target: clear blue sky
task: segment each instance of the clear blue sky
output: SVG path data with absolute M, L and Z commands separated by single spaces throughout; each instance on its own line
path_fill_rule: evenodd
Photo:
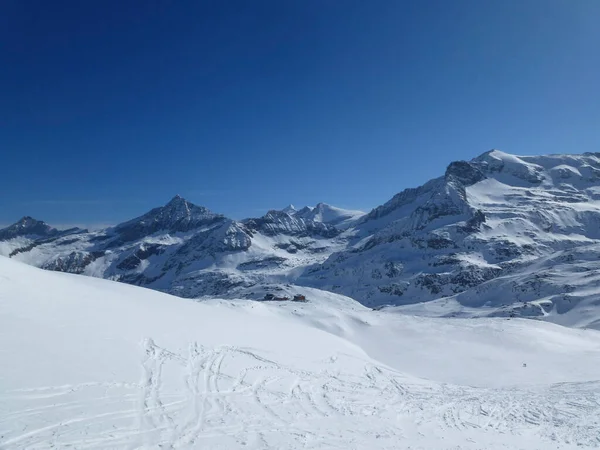
M 366 1 L 358 0 L 188 1 L 54 1 L 6 0 L 0 8 L 0 223 L 8 224 L 27 214 L 54 224 L 83 223 L 116 223 L 164 203 L 176 194 L 235 218 L 260 215 L 270 208 L 326 202 L 343 207 L 368 209 L 389 199 L 393 194 L 442 174 L 450 160 L 469 159 L 493 147 L 517 154 L 600 151 L 600 0 L 482 0 Z

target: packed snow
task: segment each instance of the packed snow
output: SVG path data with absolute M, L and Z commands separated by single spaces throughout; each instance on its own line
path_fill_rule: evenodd
M 88 448 L 312 449 L 576 449 L 600 447 L 600 332 L 522 319 L 491 318 L 461 319 L 416 317 L 399 313 L 396 309 L 373 311 L 347 297 L 314 289 L 281 285 L 281 290 L 306 294 L 308 303 L 223 300 L 192 301 L 134 286 L 84 276 L 44 271 L 0 256 L 0 449 Z

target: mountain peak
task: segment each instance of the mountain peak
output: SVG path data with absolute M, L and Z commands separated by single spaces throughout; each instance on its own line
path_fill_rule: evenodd
M 298 212 L 293 204 L 289 204 L 289 205 L 282 209 L 281 211 L 290 214 L 294 214 L 292 213 Z
M 30 216 L 24 216 L 13 224 L 1 230 L 0 231 L 0 240 L 6 240 L 21 236 L 31 235 L 42 236 L 49 236 L 57 233 L 56 229 L 48 225 L 44 222 L 36 219 Z
M 514 155 L 511 155 L 500 150 L 493 148 L 489 150 L 484 152 L 471 160 L 472 161 L 484 161 L 490 159 L 488 158 L 502 159 L 507 156 L 513 157 L 512 156 Z
M 129 241 L 160 231 L 167 232 L 183 232 L 206 226 L 210 226 L 218 222 L 225 220 L 224 216 L 217 214 L 202 206 L 198 206 L 186 200 L 179 195 L 175 195 L 166 205 L 156 208 L 141 216 L 119 225 L 116 228 L 119 232 L 124 240 Z
M 167 217 L 173 220 L 179 220 L 185 218 L 191 218 L 191 219 L 200 217 L 204 218 L 209 217 L 222 217 L 221 215 L 214 213 L 206 207 L 197 205 L 187 200 L 179 195 L 175 195 L 168 203 L 161 207 L 156 208 L 152 210 L 143 217 L 151 215 L 154 216 Z
M 335 226 L 341 229 L 349 227 L 355 220 L 364 215 L 363 211 L 346 210 L 341 208 L 335 207 L 323 202 L 319 202 L 315 207 L 306 207 L 297 212 L 296 215 L 302 218 Z
M 187 203 L 187 199 L 186 201 L 181 195 L 177 194 L 166 204 L 172 204 Z
M 197 206 L 189 202 L 179 195 L 176 195 L 161 209 L 169 211 L 170 214 L 189 216 L 193 213 L 191 213 L 192 208 L 198 208 L 207 209 L 202 207 Z
M 15 223 L 15 225 L 23 226 L 24 227 L 33 226 L 39 223 L 45 223 L 42 221 L 40 221 L 30 216 L 24 216 Z
M 167 207 L 173 207 L 192 206 L 196 206 L 191 203 L 181 196 L 177 194 L 164 206 Z

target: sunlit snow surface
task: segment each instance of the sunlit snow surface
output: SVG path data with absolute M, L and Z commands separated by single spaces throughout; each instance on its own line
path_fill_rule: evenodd
M 307 304 L 217 300 L 195 302 L 140 288 L 92 278 L 44 271 L 0 257 L 0 449 L 80 448 L 315 449 L 524 449 L 591 448 L 600 446 L 600 332 L 592 330 L 571 329 L 548 323 L 521 319 L 449 319 L 414 317 L 391 311 L 374 312 L 345 297 L 308 288 L 302 291 L 311 299 Z

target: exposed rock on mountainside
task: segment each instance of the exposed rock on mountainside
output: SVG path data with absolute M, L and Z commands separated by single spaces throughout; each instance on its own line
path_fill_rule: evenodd
M 290 282 L 346 294 L 371 307 L 432 302 L 426 313 L 459 315 L 468 314 L 532 316 L 574 325 L 600 327 L 599 316 L 600 279 L 594 275 L 600 268 L 600 166 L 600 154 L 532 156 L 514 156 L 493 149 L 470 161 L 451 162 L 444 175 L 419 187 L 404 190 L 367 214 L 344 210 L 321 203 L 316 206 L 269 211 L 265 216 L 238 222 L 195 205 L 177 196 L 164 206 L 110 229 L 91 232 L 80 230 L 57 231 L 46 224 L 27 217 L 0 232 L 0 253 L 41 267 L 113 279 L 191 297 L 207 295 L 257 297 L 266 287 Z
M 600 219 L 599 154 L 518 157 L 497 151 L 490 151 L 473 160 L 450 163 L 444 177 L 433 180 L 418 188 L 405 190 L 364 217 L 354 228 L 358 238 L 343 251 L 332 254 L 325 262 L 307 269 L 300 282 L 352 296 L 369 305 L 398 305 L 437 300 L 453 307 L 437 309 L 439 314 L 465 314 L 464 309 L 476 307 L 491 314 L 535 316 L 582 326 L 599 326 L 596 300 L 600 290 L 600 284 L 594 275 L 596 266 Z M 402 264 L 402 270 L 388 271 L 390 264 Z M 577 314 L 564 314 L 576 309 Z M 573 272 L 587 274 L 575 276 Z
M 142 216 L 119 225 L 115 228 L 115 232 L 119 235 L 121 242 L 130 242 L 158 232 L 166 232 L 170 233 L 185 232 L 203 227 L 209 227 L 217 223 L 222 223 L 226 220 L 224 216 L 213 213 L 206 208 L 192 204 L 178 195 L 164 206 L 156 208 L 147 213 Z
M 148 287 L 188 297 L 198 297 L 204 295 L 228 295 L 259 283 L 278 282 L 287 278 L 289 270 L 323 260 L 333 251 L 342 248 L 343 239 L 337 239 L 341 231 L 331 225 L 308 218 L 295 217 L 295 210 L 290 210 L 290 214 L 280 211 L 271 211 L 261 218 L 237 222 L 177 196 L 165 205 L 127 222 L 105 230 L 90 232 L 78 229 L 59 231 L 31 218 L 26 218 L 1 231 L 0 253 L 46 269 L 95 276 Z
M 58 230 L 49 226 L 45 222 L 34 219 L 31 217 L 27 216 L 22 218 L 14 224 L 4 229 L 0 230 L 0 240 L 4 241 L 24 236 L 30 236 L 39 238 L 50 237 L 59 234 Z

